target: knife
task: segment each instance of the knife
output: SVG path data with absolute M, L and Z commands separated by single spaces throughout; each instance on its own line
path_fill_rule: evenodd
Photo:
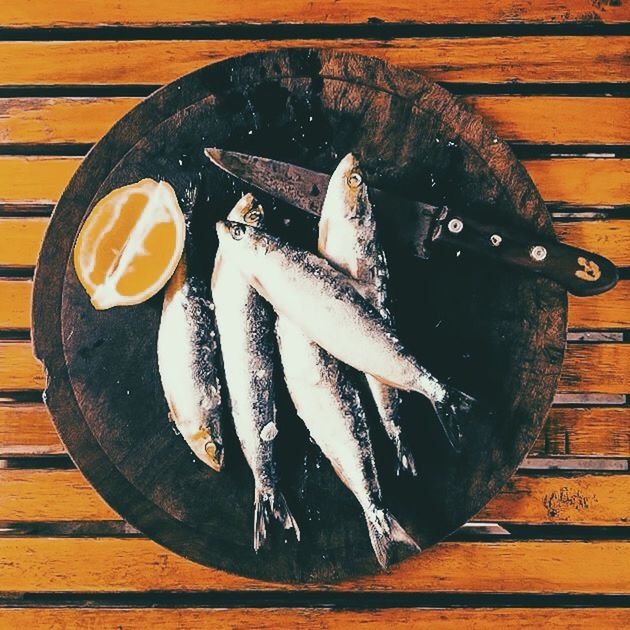
M 370 197 L 376 209 L 379 226 L 385 239 L 389 239 L 410 254 L 425 259 L 429 258 L 432 244 L 444 243 L 457 249 L 467 251 L 541 275 L 555 281 L 575 296 L 588 296 L 601 293 L 614 287 L 619 277 L 616 266 L 603 256 L 528 232 L 479 222 L 446 206 L 440 207 L 409 199 L 372 187 L 368 184 Z M 262 157 L 214 148 L 206 148 L 205 153 L 212 163 L 234 177 L 306 212 L 319 216 L 330 178 L 329 175 L 291 164 Z

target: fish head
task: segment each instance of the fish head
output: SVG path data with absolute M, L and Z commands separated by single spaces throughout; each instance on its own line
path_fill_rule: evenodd
M 219 243 L 222 249 L 228 253 L 237 250 L 242 253 L 247 250 L 256 251 L 267 248 L 270 240 L 270 235 L 258 228 L 244 223 L 229 220 L 217 221 L 217 232 Z
M 258 228 L 263 227 L 264 221 L 264 211 L 262 207 L 251 193 L 247 193 L 241 198 L 227 216 L 227 220 L 253 226 Z
M 338 216 L 345 218 L 361 218 L 365 211 L 367 200 L 367 187 L 364 180 L 364 175 L 355 154 L 348 153 L 338 164 L 331 176 L 322 210 L 322 218 L 334 218 Z
M 224 450 L 221 438 L 221 432 L 220 427 L 213 426 L 213 421 L 208 425 L 200 427 L 198 431 L 191 435 L 187 436 L 187 441 L 198 458 L 215 471 L 219 472 L 222 470 L 224 462 Z

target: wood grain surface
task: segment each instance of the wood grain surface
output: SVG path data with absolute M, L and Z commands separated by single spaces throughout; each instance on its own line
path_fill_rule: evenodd
M 630 170 L 630 159 L 563 158 L 559 159 L 524 160 L 523 163 L 545 200 L 549 202 L 561 202 L 588 206 L 624 204 L 628 202 Z M 0 203 L 55 203 L 58 199 L 82 160 L 78 157 L 41 157 L 0 156 Z
M 613 457 L 630 458 L 630 407 L 552 407 L 546 423 L 530 454 L 544 456 Z M 59 439 L 47 410 L 43 404 L 35 403 L 14 404 L 0 402 L 0 457 L 15 456 L 36 456 L 66 453 L 65 448 Z
M 231 3 L 148 0 L 51 3 L 45 0 L 17 0 L 0 5 L 0 22 L 5 32 L 23 28 L 0 43 L 0 152 L 21 154 L 0 157 L 0 214 L 38 212 L 56 200 L 87 148 L 151 88 L 216 59 L 253 50 L 309 44 L 365 51 L 423 71 L 440 81 L 462 84 L 463 100 L 489 119 L 502 139 L 540 145 L 552 156 L 575 144 L 577 152 L 613 153 L 630 142 L 627 90 L 630 6 L 628 2 L 567 0 L 450 3 L 401 0 L 384 4 L 368 0 Z M 48 628 L 85 627 L 163 628 L 324 627 L 540 628 L 621 628 L 630 625 L 630 612 L 612 594 L 628 593 L 627 542 L 606 539 L 616 531 L 581 525 L 592 541 L 580 542 L 556 527 L 557 541 L 449 542 L 379 579 L 342 585 L 343 597 L 376 590 L 385 596 L 436 591 L 506 596 L 480 605 L 420 607 L 410 602 L 384 609 L 362 600 L 351 605 L 363 610 L 334 610 L 296 605 L 298 593 L 200 568 L 143 539 L 0 537 L 0 590 L 17 594 L 19 598 L 0 601 L 0 627 Z M 0 347 L 0 474 L 6 483 L 0 491 L 0 509 L 9 518 L 56 518 L 116 516 L 73 470 L 38 470 L 38 457 L 65 454 L 46 409 L 39 403 L 10 404 L 10 390 L 44 386 L 25 342 Z M 569 235 L 614 249 L 627 261 L 628 166 L 621 160 L 581 159 L 527 160 L 527 167 L 548 202 L 571 203 L 577 210 L 606 209 L 616 225 L 600 230 L 596 221 L 568 227 Z M 575 523 L 620 516 L 628 494 L 628 474 L 561 473 L 521 474 L 486 508 L 515 521 L 531 514 L 530 525 L 552 520 L 545 509 L 558 510 L 553 522 Z M 629 406 L 555 407 L 530 455 L 545 457 L 630 458 Z M 160 588 L 203 593 L 268 588 L 283 600 L 283 608 L 242 608 L 248 593 L 225 609 L 184 607 L 184 599 L 166 608 L 139 608 L 104 599 L 105 608 L 90 607 L 90 591 L 131 591 L 160 606 Z M 570 325 L 577 329 L 628 329 L 630 284 L 626 279 L 611 293 L 584 300 L 570 299 Z M 593 388 L 588 372 L 605 373 L 601 385 L 624 379 L 630 368 L 623 352 L 580 348 L 569 374 L 570 387 L 582 393 Z M 5 339 L 22 338 L 30 324 L 30 278 L 1 278 L 0 283 L 0 327 Z M 16 266 L 31 267 L 47 220 L 38 218 L 39 226 L 0 232 Z M 42 607 L 20 608 L 21 594 L 30 591 L 49 597 Z M 43 157 L 32 154 L 60 153 L 60 144 L 77 145 L 75 158 Z M 28 458 L 30 468 L 1 470 L 6 458 Z M 509 594 L 546 593 L 523 608 Z M 79 594 L 56 608 L 53 590 Z M 570 608 L 549 606 L 556 593 L 568 594 Z M 1 502 L 11 487 L 13 508 Z M 149 27 L 145 31 L 125 32 L 125 27 Z M 601 596 L 596 603 L 576 593 Z M 628 383 L 616 388 L 630 394 Z M 493 88 L 498 94 L 476 95 Z M 66 510 L 54 503 L 59 495 Z
M 398 66 L 416 70 L 437 81 L 486 83 L 497 84 L 507 82 L 622 83 L 627 81 L 629 62 L 627 55 L 629 36 L 605 36 L 486 37 L 470 38 L 397 38 L 384 40 L 326 39 L 258 40 L 174 40 L 0 42 L 0 85 L 89 85 L 116 84 L 155 85 L 169 82 L 206 64 L 251 52 L 269 51 L 279 48 L 312 47 L 337 50 L 381 58 Z
M 630 309 L 628 309 L 628 300 L 630 300 L 630 281 L 622 280 L 613 289 L 597 296 L 593 296 L 586 299 L 569 296 L 569 328 L 574 329 L 618 329 L 630 326 Z M 31 321 L 31 305 L 32 281 L 28 279 L 0 279 L 0 295 L 3 299 L 0 303 L 0 330 L 11 330 L 20 331 L 29 329 Z
M 524 3 L 513 0 L 470 1 L 462 5 L 445 5 L 437 0 L 430 0 L 420 3 L 410 0 L 398 0 L 384 4 L 371 0 L 321 0 L 316 3 L 306 0 L 298 0 L 288 3 L 277 0 L 261 0 L 253 5 L 245 0 L 222 3 L 210 2 L 201 4 L 193 0 L 184 0 L 174 3 L 164 1 L 136 0 L 123 5 L 115 0 L 103 0 L 87 5 L 80 0 L 70 0 L 53 9 L 46 0 L 17 0 L 3 6 L 0 12 L 0 24 L 13 27 L 77 27 L 110 25 L 145 26 L 248 24 L 354 24 L 382 22 L 427 24 L 502 23 L 612 23 L 629 21 L 630 13 L 626 4 L 621 2 L 591 2 L 587 0 L 534 0 Z
M 496 521 L 508 524 L 562 524 L 598 526 L 630 526 L 630 496 L 625 491 L 627 481 L 625 475 L 606 475 L 577 474 L 546 477 L 518 475 L 473 519 L 479 521 Z M 118 514 L 110 508 L 77 470 L 0 470 L 0 521 L 14 522 L 25 521 L 44 521 L 119 520 Z
M 115 609 L 35 607 L 31 609 L 0 609 L 0 626 L 55 630 L 78 627 L 97 628 L 123 628 L 127 630 L 143 630 L 150 625 L 164 630 L 171 630 L 212 628 L 218 630 L 240 627 L 256 628 L 260 630 L 275 630 L 280 627 L 288 627 L 298 630 L 313 628 L 346 628 L 406 630 L 411 627 L 426 627 L 437 630 L 459 630 L 463 627 L 472 630 L 525 630 L 544 626 L 548 630 L 593 630 L 615 630 L 630 625 L 630 610 L 615 608 L 559 608 L 551 607 L 543 609 L 521 608 L 452 608 L 447 611 L 434 609 L 390 607 L 384 609 L 372 608 L 366 611 L 301 608 L 242 608 L 236 609 L 196 608 L 155 608 L 133 609 L 128 607 Z
M 627 144 L 630 132 L 630 106 L 625 98 L 603 97 L 536 96 L 465 96 L 460 97 L 493 124 L 499 136 L 508 141 L 548 144 Z M 97 141 L 114 123 L 143 99 L 134 97 L 76 97 L 16 98 L 0 98 L 0 143 L 92 143 Z
M 402 563 L 389 572 L 336 584 L 296 585 L 278 584 L 245 578 L 201 566 L 168 551 L 150 540 L 131 538 L 26 538 L 5 536 L 0 547 L 0 591 L 9 593 L 22 592 L 137 592 L 149 590 L 186 591 L 226 591 L 243 590 L 320 591 L 416 592 L 547 593 L 611 593 L 628 594 L 630 590 L 630 565 L 627 561 L 630 545 L 627 540 L 563 541 L 446 542 Z
M 587 344 L 572 344 L 568 346 L 559 386 L 560 392 L 582 392 L 618 394 L 624 394 L 630 390 L 630 345 L 621 343 L 589 343 Z M 30 343 L 18 341 L 0 341 L 0 390 L 38 390 L 43 388 L 44 377 L 41 365 L 33 355 Z
M 630 220 L 610 220 L 556 222 L 555 230 L 560 240 L 575 246 L 594 251 L 609 258 L 619 266 L 630 266 L 630 249 L 627 236 Z M 33 267 L 37 260 L 43 238 L 49 221 L 43 217 L 0 217 L 0 236 L 6 244 L 0 252 L 0 267 Z

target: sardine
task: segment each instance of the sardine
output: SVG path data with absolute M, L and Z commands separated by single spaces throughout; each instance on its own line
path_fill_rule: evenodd
M 393 319 L 387 305 L 388 268 L 385 255 L 378 238 L 374 213 L 357 159 L 349 153 L 340 162 L 331 176 L 322 209 L 319 225 L 318 252 L 337 269 L 356 281 L 355 287 L 363 297 L 373 305 L 388 324 L 393 328 Z M 401 397 L 398 390 L 385 384 L 368 373 L 366 378 L 383 426 L 396 449 L 398 460 L 398 474 L 404 469 L 415 476 L 416 472 L 413 455 L 402 440 L 400 420 Z
M 176 428 L 197 457 L 215 471 L 221 471 L 224 461 L 224 453 L 222 425 L 224 409 L 221 392 L 219 350 L 212 302 L 209 298 L 210 271 L 206 280 L 190 273 L 185 252 L 166 288 L 157 342 L 158 365 L 162 384 L 169 410 L 169 415 Z
M 278 315 L 276 326 L 281 360 L 288 389 L 299 416 L 304 422 L 312 438 L 329 460 L 340 479 L 354 495 L 363 510 L 371 543 L 379 564 L 383 567 L 387 567 L 390 549 L 398 542 L 419 550 L 418 545 L 384 506 L 366 418 L 359 392 L 353 380 L 356 373 L 309 339 L 293 322 L 283 315 Z
M 312 253 L 294 246 L 257 228 L 229 221 L 219 221 L 216 226 L 223 255 L 239 267 L 249 284 L 282 315 L 301 328 L 305 335 L 338 359 L 362 372 L 370 374 L 386 385 L 407 391 L 417 391 L 430 399 L 452 448 L 459 450 L 462 437 L 457 421 L 457 416 L 471 410 L 475 399 L 454 388 L 439 381 L 408 352 L 375 308 L 356 291 L 351 281 L 325 261 Z
M 212 294 L 214 299 L 225 374 L 235 428 L 245 457 L 254 477 L 254 548 L 257 552 L 266 539 L 268 525 L 273 515 L 286 529 L 293 529 L 299 541 L 299 528 L 278 485 L 278 477 L 274 452 L 274 441 L 278 433 L 274 395 L 274 360 L 276 353 L 274 330 L 274 315 L 270 306 L 251 288 L 230 256 L 225 256 L 224 244 L 220 242 L 212 278 Z M 245 230 L 245 221 L 258 225 L 262 219 L 262 209 L 256 205 L 252 195 L 246 195 L 237 204 L 227 218 L 238 221 L 231 224 Z

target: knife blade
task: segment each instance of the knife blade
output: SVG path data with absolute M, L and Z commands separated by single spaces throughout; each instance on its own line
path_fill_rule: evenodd
M 441 207 L 402 197 L 374 187 L 368 184 L 369 195 L 376 209 L 376 217 L 383 240 L 395 243 L 397 249 L 426 260 L 430 257 L 432 245 L 442 244 L 464 250 L 550 278 L 575 295 L 584 296 L 599 294 L 614 287 L 618 280 L 618 270 L 611 261 L 602 256 L 524 231 L 504 226 L 484 224 L 456 212 L 445 206 Z M 205 153 L 212 163 L 234 177 L 310 214 L 319 216 L 330 178 L 329 175 L 296 165 L 267 158 L 214 148 L 206 148 Z

